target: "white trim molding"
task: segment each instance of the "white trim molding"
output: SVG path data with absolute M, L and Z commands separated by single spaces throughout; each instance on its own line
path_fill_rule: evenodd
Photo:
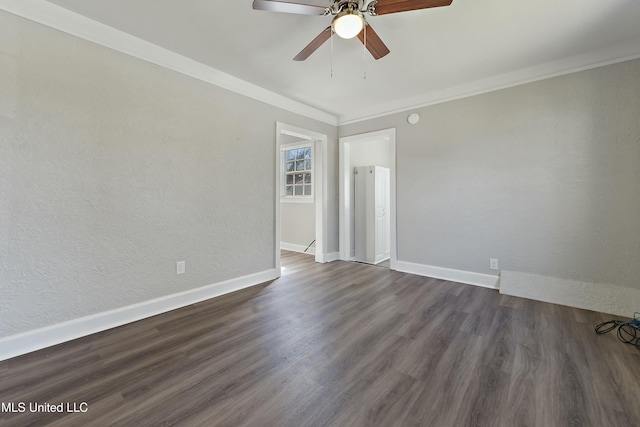
M 395 270 L 402 272 L 408 273 L 450 281 L 494 289 L 499 289 L 500 285 L 500 277 L 496 276 L 473 272 L 440 267 L 415 263 L 403 261 L 396 261 L 395 266 Z
M 283 250 L 286 250 L 296 252 L 303 253 L 311 255 L 315 255 L 315 246 L 312 246 L 308 248 L 305 253 L 305 249 L 307 249 L 306 245 L 295 244 L 291 243 L 281 242 L 279 247 Z
M 286 97 L 258 86 L 154 44 L 44 0 L 0 0 L 0 9 L 10 13 L 128 55 L 133 57 L 180 73 L 251 98 L 294 113 L 332 125 L 337 126 L 337 116 Z
M 99 313 L 6 337 L 0 339 L 0 361 L 76 339 L 85 336 L 120 326 L 226 294 L 274 280 L 280 275 L 275 269 L 271 269 L 194 289 Z
M 340 253 L 338 252 L 329 252 L 325 257 L 325 262 L 331 262 L 336 261 L 340 259 Z
M 10 13 L 140 59 L 212 84 L 291 112 L 335 126 L 340 126 L 459 99 L 589 69 L 640 58 L 640 39 L 628 40 L 613 46 L 607 46 L 565 58 L 499 75 L 434 91 L 395 101 L 374 105 L 368 108 L 355 110 L 338 116 L 273 92 L 161 47 L 44 0 L 0 0 L 0 9 Z
M 313 169 L 315 216 L 315 262 L 325 263 L 328 238 L 328 141 L 327 135 L 280 122 L 276 122 L 276 158 L 275 189 L 282 188 L 282 172 L 283 166 L 280 155 L 280 149 L 284 142 L 284 136 L 294 137 L 303 140 L 312 141 L 314 145 L 313 158 Z M 280 251 L 281 227 L 281 198 L 278 190 L 275 199 L 275 243 L 274 247 L 275 255 L 275 267 L 279 271 L 281 267 Z
M 422 93 L 413 97 L 390 102 L 373 105 L 367 109 L 360 109 L 338 116 L 338 122 L 340 126 L 350 124 L 443 103 L 547 79 L 586 70 L 640 58 L 640 39 L 634 39 L 612 46 L 608 46 L 572 56 L 514 71 L 426 93 Z
M 628 288 L 613 284 L 585 282 L 574 280 L 557 278 L 527 273 L 502 270 L 501 275 L 501 281 L 500 292 L 504 294 L 557 304 L 622 316 L 630 318 L 640 309 L 640 289 Z

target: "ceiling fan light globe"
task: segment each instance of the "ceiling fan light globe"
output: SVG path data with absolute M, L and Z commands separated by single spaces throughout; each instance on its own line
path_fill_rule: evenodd
M 345 13 L 337 15 L 333 20 L 332 24 L 334 32 L 340 37 L 346 39 L 350 39 L 358 35 L 362 30 L 364 26 L 364 21 L 362 17 L 357 14 L 353 13 Z

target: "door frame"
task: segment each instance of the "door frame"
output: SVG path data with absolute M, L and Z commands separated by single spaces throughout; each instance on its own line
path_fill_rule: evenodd
M 280 158 L 280 148 L 284 141 L 284 135 L 314 142 L 313 179 L 313 189 L 315 209 L 315 237 L 316 241 L 315 262 L 324 263 L 328 261 L 327 246 L 327 163 L 327 139 L 327 135 L 280 122 L 276 122 L 276 156 L 275 161 L 276 165 L 275 192 L 275 268 L 279 276 L 281 271 L 280 249 L 281 232 L 280 203 L 282 183 L 282 166 Z
M 350 223 L 352 214 L 351 204 L 353 183 L 351 178 L 350 157 L 353 144 L 361 143 L 371 140 L 378 140 L 383 139 L 389 142 L 390 176 L 390 247 L 391 251 L 390 258 L 390 268 L 395 270 L 397 261 L 397 244 L 396 205 L 396 128 L 391 128 L 383 130 L 348 136 L 339 138 L 339 204 L 340 256 L 341 260 L 349 261 L 353 260 L 350 249 L 352 240 Z

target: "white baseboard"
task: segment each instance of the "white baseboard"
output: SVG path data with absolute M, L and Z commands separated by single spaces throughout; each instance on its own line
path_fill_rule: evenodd
M 328 253 L 325 258 L 325 262 L 332 262 L 340 259 L 340 253 L 338 252 L 330 252 L 332 253 Z
M 331 262 L 336 260 L 339 259 L 339 253 L 337 252 L 331 252 L 333 253 L 323 254 L 316 254 L 316 259 L 315 257 L 316 262 L 325 263 Z
M 499 289 L 500 276 L 496 276 L 466 271 L 413 263 L 404 261 L 396 261 L 393 266 L 395 270 L 408 273 L 445 280 L 494 289 Z
M 265 271 L 174 294 L 84 317 L 2 338 L 0 338 L 0 361 L 38 350 L 149 317 L 249 287 L 275 279 L 279 276 L 274 268 Z
M 640 290 L 611 284 L 582 282 L 574 280 L 564 279 L 512 271 L 501 271 L 501 279 L 500 292 L 504 294 L 579 308 L 632 318 L 635 311 L 640 311 Z
M 279 247 L 283 250 L 285 250 L 303 253 L 315 255 L 315 246 L 311 246 L 305 253 L 305 249 L 308 247 L 306 245 L 302 245 L 296 244 L 291 243 L 281 242 Z
M 281 242 L 279 247 L 283 250 L 287 250 L 296 252 L 309 254 L 316 255 L 315 251 L 315 247 L 310 247 L 308 251 L 304 252 L 307 246 L 282 242 Z M 323 263 L 331 262 L 340 259 L 339 252 L 333 252 L 325 254 L 320 254 L 316 256 L 316 261 Z

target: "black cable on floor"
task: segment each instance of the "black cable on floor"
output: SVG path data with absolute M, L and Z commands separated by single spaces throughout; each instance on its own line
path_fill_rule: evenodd
M 595 332 L 599 335 L 602 335 L 617 329 L 617 336 L 621 342 L 635 346 L 635 347 L 640 350 L 640 313 L 634 313 L 634 318 L 627 321 L 612 320 L 598 324 L 595 328 Z
M 306 253 L 309 248 L 316 242 L 316 239 L 314 239 L 307 247 L 304 251 Z

